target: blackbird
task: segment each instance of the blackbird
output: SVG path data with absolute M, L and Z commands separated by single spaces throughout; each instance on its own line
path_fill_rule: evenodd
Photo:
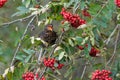
M 47 46 L 55 44 L 55 42 L 58 37 L 57 33 L 54 31 L 53 26 L 52 24 L 48 24 L 45 28 L 39 35 L 40 38 L 43 43 L 42 45 L 43 47 L 47 47 Z

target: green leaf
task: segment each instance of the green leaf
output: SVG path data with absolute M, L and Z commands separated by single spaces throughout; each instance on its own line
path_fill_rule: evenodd
M 24 57 L 21 55 L 15 57 L 17 60 L 24 61 Z
M 70 39 L 68 39 L 69 43 L 72 47 L 74 46 L 74 42 Z
M 59 55 L 58 60 L 61 60 L 64 56 L 65 52 L 61 52 Z
M 75 41 L 79 44 L 81 44 L 83 40 L 83 38 L 77 36 L 75 39 Z
M 28 8 L 30 4 L 31 0 L 26 0 L 25 6 Z
M 34 54 L 35 52 L 35 51 L 30 49 L 26 50 L 28 49 L 23 49 L 24 52 L 28 54 Z
M 32 56 L 33 55 L 30 55 L 26 57 L 25 62 L 25 63 L 29 63 L 28 62 Z
M 12 17 L 17 16 L 23 15 L 29 13 L 31 11 L 29 9 L 24 6 L 20 6 L 17 8 L 19 11 L 13 14 Z

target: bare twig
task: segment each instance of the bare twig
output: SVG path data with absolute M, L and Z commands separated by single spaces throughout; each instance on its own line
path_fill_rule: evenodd
M 114 58 L 116 53 L 117 45 L 119 37 L 120 31 L 118 29 L 118 31 L 115 42 L 114 49 L 113 53 L 111 57 L 108 61 L 106 65 L 108 65 Z
M 35 15 L 29 15 L 29 16 L 19 19 L 9 22 L 1 24 L 0 26 L 3 26 L 12 24 L 18 22 L 20 22 L 27 19 L 31 18 L 31 17 Z
M 114 29 L 113 31 L 105 42 L 106 45 L 109 43 L 112 37 L 113 36 L 120 25 L 119 23 Z
M 33 17 L 30 21 L 26 27 L 26 28 L 20 40 L 20 42 L 19 42 L 14 54 L 12 61 L 10 66 L 13 66 L 15 58 L 18 52 L 21 45 L 21 43 L 25 36 L 31 23 L 32 23 L 36 16 L 33 16 Z
M 88 60 L 85 64 L 81 77 L 81 80 L 83 79 L 85 72 L 87 68 Z

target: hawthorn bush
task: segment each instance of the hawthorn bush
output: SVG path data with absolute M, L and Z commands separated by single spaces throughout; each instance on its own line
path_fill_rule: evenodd
M 0 0 L 0 9 L 6 13 L 7 9 L 12 9 L 13 11 L 12 17 L 10 17 L 11 21 L 3 20 L 4 16 L 1 16 L 0 27 L 0 55 L 0 80 L 120 80 L 120 66 L 119 62 L 120 58 L 119 59 L 120 47 L 120 23 L 119 25 L 120 16 L 119 12 L 120 6 L 120 0 L 23 0 L 19 1 L 15 0 Z M 52 24 L 55 32 L 57 32 L 58 37 L 57 38 L 53 45 L 48 44 L 47 42 L 43 40 L 39 37 L 39 33 L 46 29 L 47 24 Z M 49 42 L 53 37 L 48 35 L 45 39 Z M 15 6 L 10 4 L 18 4 Z M 42 46 L 46 44 L 48 46 Z M 8 7 L 7 5 L 12 6 Z M 16 8 L 16 10 L 13 9 Z

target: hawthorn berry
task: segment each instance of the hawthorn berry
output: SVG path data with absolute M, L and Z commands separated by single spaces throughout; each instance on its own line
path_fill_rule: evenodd
M 77 14 L 73 14 L 69 12 L 66 11 L 65 8 L 62 8 L 61 14 L 65 20 L 69 22 L 70 23 L 72 27 L 77 28 L 81 25 L 85 24 L 87 22 L 85 20 L 81 19 L 79 15 Z
M 111 76 L 110 78 L 111 71 L 107 70 L 97 70 L 93 72 L 92 75 L 91 80 L 113 80 Z
M 116 6 L 120 8 L 120 0 L 114 0 L 114 1 L 116 5 Z
M 27 72 L 23 74 L 22 77 L 23 80 L 34 80 L 34 76 L 33 72 Z
M 8 1 L 6 0 L 0 0 L 0 8 L 4 6 L 4 4 Z

